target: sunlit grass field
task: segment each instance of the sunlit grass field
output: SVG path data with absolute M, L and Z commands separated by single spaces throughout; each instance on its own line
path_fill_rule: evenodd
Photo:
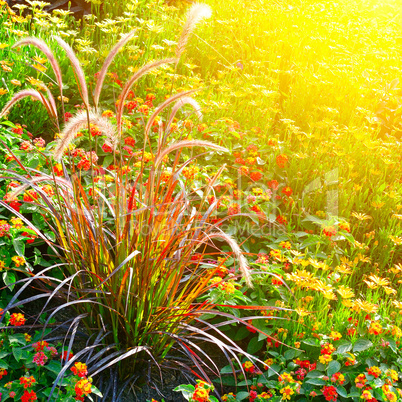
M 223 216 L 229 218 L 222 227 L 239 242 L 250 263 L 255 289 L 248 288 L 241 279 L 227 274 L 236 264 L 229 253 L 218 262 L 225 266 L 223 277 L 232 287 L 221 286 L 219 277 L 210 283 L 205 300 L 232 305 L 274 306 L 291 310 L 272 312 L 272 316 L 285 320 L 278 324 L 272 319 L 257 325 L 260 329 L 298 349 L 303 335 L 311 330 L 322 343 L 342 340 L 354 343 L 359 338 L 369 338 L 370 356 L 362 355 L 360 360 L 373 357 L 384 342 L 378 335 L 401 338 L 402 228 L 402 83 L 402 7 L 400 1 L 341 0 L 331 1 L 205 0 L 212 10 L 212 18 L 198 26 L 179 62 L 153 71 L 136 84 L 130 101 L 123 104 L 131 123 L 125 125 L 132 145 L 147 152 L 148 164 L 154 150 L 144 142 L 143 131 L 145 118 L 169 95 L 193 88 L 204 116 L 202 121 L 188 111 L 180 111 L 169 132 L 172 139 L 202 139 L 225 147 L 230 151 L 192 161 L 184 170 L 185 185 L 204 196 L 200 189 L 224 166 L 208 200 L 211 206 L 216 201 L 218 213 L 207 223 L 214 224 Z M 0 56 L 1 60 L 0 107 L 21 87 L 30 84 L 40 89 L 42 80 L 55 89 L 53 74 L 45 58 L 33 70 L 31 65 L 41 55 L 35 50 L 11 51 L 9 47 L 24 35 L 37 35 L 48 41 L 55 31 L 74 47 L 83 66 L 91 93 L 96 83 L 96 75 L 114 43 L 133 28 L 137 30 L 133 40 L 118 53 L 108 73 L 103 90 L 102 109 L 112 120 L 119 103 L 118 94 L 124 82 L 146 62 L 172 56 L 185 19 L 187 2 L 128 1 L 116 8 L 108 1 L 101 7 L 94 1 L 93 13 L 80 22 L 62 13 L 56 18 L 37 11 L 32 25 L 29 20 L 4 17 L 7 29 L 0 31 Z M 58 136 L 54 127 L 43 125 L 45 112 L 24 101 L 8 115 L 14 123 L 26 124 L 36 137 L 40 132 L 50 142 Z M 80 109 L 81 98 L 75 88 L 75 78 L 62 51 L 55 52 L 65 76 L 66 112 L 73 114 Z M 110 168 L 112 159 L 103 148 L 98 153 L 103 168 Z M 143 167 L 140 153 L 133 153 L 133 169 Z M 244 326 L 234 338 L 238 340 L 251 336 Z M 76 144 L 88 148 L 87 133 Z M 169 178 L 172 169 L 166 164 L 163 176 Z M 249 353 L 264 340 L 255 338 Z M 195 154 L 184 151 L 183 163 Z M 23 159 L 26 153 L 21 147 L 15 153 Z M 158 134 L 153 130 L 149 137 L 156 141 Z M 321 369 L 331 361 L 320 360 Z M 265 230 L 268 221 L 275 230 Z M 238 213 L 253 215 L 247 220 Z
M 262 131 L 257 137 L 252 131 L 247 133 L 244 141 L 256 144 L 268 153 L 273 152 L 266 145 L 269 138 L 279 138 L 281 150 L 290 150 L 293 156 L 288 176 L 291 187 L 302 193 L 308 183 L 336 168 L 339 176 L 339 214 L 357 225 L 362 223 L 351 216 L 352 212 L 369 215 L 363 223 L 368 233 L 377 228 L 376 234 L 383 241 L 380 247 L 387 247 L 384 241 L 390 233 L 400 236 L 400 227 L 396 217 L 401 206 L 401 160 L 400 156 L 401 118 L 401 91 L 399 87 L 402 41 L 400 4 L 396 1 L 352 1 L 326 2 L 304 1 L 245 2 L 227 1 L 224 7 L 216 2 L 208 1 L 214 11 L 213 22 L 203 27 L 199 35 L 200 39 L 189 54 L 194 63 L 200 65 L 201 75 L 209 85 L 210 106 L 223 115 L 234 119 L 249 128 L 257 125 Z M 325 210 L 325 199 L 319 191 L 310 195 L 315 199 L 315 210 Z M 376 262 L 382 265 L 389 260 L 386 248 Z

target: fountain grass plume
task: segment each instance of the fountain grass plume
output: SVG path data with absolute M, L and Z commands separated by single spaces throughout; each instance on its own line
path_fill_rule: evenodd
M 49 115 L 57 119 L 57 111 L 55 107 L 54 99 L 49 102 L 41 93 L 35 90 L 31 89 L 24 89 L 14 94 L 10 101 L 6 104 L 0 113 L 0 119 L 18 102 L 22 99 L 28 97 L 32 97 L 36 99 L 41 102 L 46 109 Z
M 177 60 L 179 60 L 187 45 L 189 39 L 191 35 L 194 31 L 198 23 L 204 19 L 208 19 L 212 14 L 211 8 L 207 5 L 199 3 L 194 3 L 188 11 L 187 16 L 186 22 L 183 28 L 182 33 L 178 42 L 176 49 L 176 56 Z
M 60 47 L 64 49 L 73 67 L 81 89 L 81 96 L 84 103 L 86 107 L 89 107 L 89 102 L 87 84 L 86 85 L 85 75 L 80 63 L 72 48 L 62 39 L 56 36 L 54 39 L 56 40 Z
M 117 136 L 115 127 L 108 119 L 103 117 L 96 112 L 83 110 L 79 112 L 72 118 L 68 122 L 61 133 L 61 137 L 57 143 L 53 155 L 56 161 L 60 161 L 64 153 L 64 152 L 80 130 L 84 128 L 88 128 L 88 122 L 97 125 L 107 137 L 114 150 L 117 145 Z

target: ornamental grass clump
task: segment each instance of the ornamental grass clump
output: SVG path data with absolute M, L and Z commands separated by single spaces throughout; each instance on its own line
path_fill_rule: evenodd
M 46 220 L 56 236 L 60 255 L 64 262 L 65 280 L 57 282 L 48 299 L 63 296 L 66 302 L 49 315 L 49 321 L 62 307 L 73 306 L 89 332 L 105 330 L 102 340 L 108 346 L 98 354 L 104 358 L 88 370 L 93 375 L 125 358 L 131 358 L 119 367 L 122 378 L 129 378 L 140 365 L 155 362 L 167 368 L 167 357 L 174 347 L 191 358 L 202 375 L 207 379 L 203 359 L 218 373 L 216 365 L 195 343 L 201 340 L 217 344 L 227 357 L 235 357 L 242 349 L 201 316 L 211 312 L 230 319 L 235 317 L 214 310 L 213 304 L 196 300 L 210 288 L 210 280 L 220 268 L 220 264 L 201 264 L 209 247 L 217 254 L 216 242 L 227 242 L 235 257 L 240 275 L 250 287 L 251 281 L 247 263 L 236 241 L 222 231 L 211 215 L 217 207 L 217 201 L 210 205 L 207 200 L 224 167 L 211 177 L 207 186 L 194 192 L 189 190 L 182 173 L 199 155 L 183 160 L 182 155 L 189 149 L 198 148 L 226 152 L 225 148 L 206 141 L 179 139 L 171 142 L 170 127 L 177 113 L 184 106 L 189 104 L 201 118 L 200 106 L 191 96 L 195 90 L 182 92 L 174 95 L 155 108 L 145 125 L 141 148 L 127 154 L 125 130 L 127 123 L 123 115 L 126 100 L 138 80 L 160 66 L 177 63 L 196 24 L 209 13 L 207 6 L 193 5 L 176 52 L 177 57 L 150 62 L 136 72 L 125 84 L 116 104 L 116 113 L 101 113 L 99 102 L 103 81 L 115 55 L 132 38 L 133 33 L 126 35 L 112 50 L 100 71 L 93 95 L 94 106 L 90 108 L 90 92 L 87 87 L 83 70 L 69 45 L 59 38 L 54 38 L 65 51 L 73 66 L 84 108 L 65 124 L 53 149 L 53 161 L 49 159 L 52 170 L 47 174 L 24 167 L 29 177 L 13 176 L 23 184 L 8 197 L 8 201 L 27 191 L 36 191 L 32 202 L 41 207 Z M 46 96 L 30 89 L 16 94 L 1 112 L 0 117 L 24 96 L 34 96 L 43 103 L 58 128 L 58 111 L 55 100 L 49 90 Z M 55 72 L 62 100 L 62 72 L 49 47 L 41 39 L 25 38 L 13 46 L 33 45 L 46 54 Z M 74 148 L 74 140 L 80 132 L 88 130 L 89 151 Z M 107 151 L 110 164 L 104 167 L 97 165 L 100 148 Z M 39 231 L 21 214 L 16 213 L 39 236 Z M 45 192 L 39 187 L 45 183 L 52 186 L 53 192 Z M 36 275 L 35 280 L 42 278 L 51 284 L 48 276 Z M 164 124 L 161 116 L 170 109 Z M 6 202 L 0 202 L 4 207 L 11 208 Z M 177 366 L 185 364 L 177 359 Z M 110 354 L 114 347 L 119 351 Z M 77 154 L 81 160 L 76 164 Z

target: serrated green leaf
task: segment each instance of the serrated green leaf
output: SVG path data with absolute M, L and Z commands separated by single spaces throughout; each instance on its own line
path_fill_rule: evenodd
M 346 340 L 342 341 L 338 344 L 337 351 L 338 354 L 343 354 L 349 352 L 352 348 L 352 343 Z
M 326 384 L 326 381 L 323 380 L 319 378 L 312 378 L 308 380 L 307 379 L 306 383 L 318 386 L 322 386 Z
M 23 240 L 16 238 L 15 240 L 14 238 L 12 242 L 15 250 L 15 251 L 19 257 L 20 256 L 23 257 L 25 252 L 25 243 Z
M 8 369 L 9 367 L 9 365 L 5 360 L 1 359 L 0 360 L 0 368 L 3 369 Z
M 238 386 L 247 386 L 247 385 L 249 386 L 253 384 L 253 380 L 245 380 L 238 382 Z
M 286 360 L 290 360 L 294 359 L 295 355 L 295 351 L 296 350 L 291 349 L 287 350 L 284 354 L 284 356 Z
M 310 346 L 319 348 L 320 346 L 321 345 L 317 344 L 316 340 L 312 338 L 308 338 L 308 339 L 302 341 L 302 343 L 303 343 Z
M 243 339 L 250 335 L 250 333 L 247 328 L 246 326 L 241 326 L 237 331 L 233 338 L 233 340 L 238 341 Z
M 192 385 L 188 384 L 189 385 L 181 385 L 173 389 L 177 392 L 182 392 L 184 398 L 188 400 L 193 394 L 195 389 L 196 388 Z
M 281 366 L 278 364 L 273 364 L 268 370 L 267 376 L 270 377 L 275 376 L 273 375 L 278 375 L 281 369 Z
M 233 373 L 233 370 L 231 366 L 230 365 L 226 365 L 228 366 L 223 367 L 220 372 L 222 374 L 226 374 Z
M 337 386 L 335 387 L 339 395 L 345 398 L 349 397 L 348 396 L 348 394 L 345 388 L 341 386 Z
M 24 345 L 26 344 L 25 337 L 25 335 L 20 333 L 16 334 L 12 334 L 8 335 L 9 342 L 12 344 L 13 343 L 18 343 Z M 0 357 L 2 357 L 1 355 Z
M 313 371 L 308 372 L 306 376 L 306 378 L 320 378 L 324 376 L 324 372 L 316 370 L 311 370 Z
M 257 337 L 253 337 L 250 341 L 247 348 L 247 352 L 250 354 L 254 354 L 260 350 L 264 345 L 264 341 L 258 341 L 258 339 Z
M 60 362 L 59 361 L 51 360 L 46 366 L 45 364 L 45 368 L 52 372 L 56 374 L 60 374 L 58 373 L 60 372 L 62 367 Z
M 353 346 L 353 352 L 360 352 L 368 349 L 373 346 L 372 342 L 369 340 L 363 338 L 359 338 Z
M 16 361 L 19 362 L 22 356 L 23 352 L 21 348 L 14 347 L 16 348 L 12 348 L 12 353 Z
M 99 389 L 97 388 L 93 385 L 91 385 L 91 392 L 97 396 L 102 397 L 103 397 L 103 396 Z
M 339 372 L 340 368 L 341 368 L 341 364 L 337 361 L 336 360 L 332 360 L 329 364 L 327 368 L 327 372 L 328 376 L 331 376 L 336 373 Z
M 14 287 L 14 285 L 16 281 L 16 277 L 14 272 L 10 270 L 6 270 L 8 271 L 3 272 L 2 278 L 5 285 L 12 291 Z
M 236 400 L 240 401 L 245 399 L 249 397 L 249 392 L 241 391 L 236 394 Z
M 385 337 L 387 338 L 384 338 L 384 341 L 388 342 L 389 344 L 390 349 L 395 353 L 399 352 L 398 351 L 398 349 L 396 343 L 394 339 L 389 337 Z
M 375 383 L 375 388 L 380 388 L 384 385 L 384 381 L 380 378 L 375 378 L 373 381 L 374 385 Z

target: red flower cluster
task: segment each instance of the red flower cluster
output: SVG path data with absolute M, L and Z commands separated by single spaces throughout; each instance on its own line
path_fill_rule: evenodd
M 337 391 L 335 387 L 333 386 L 325 386 L 322 390 L 323 396 L 325 397 L 326 401 L 332 401 L 336 402 L 337 398 Z
M 85 363 L 77 362 L 75 364 L 71 369 L 72 372 L 79 377 L 83 378 L 84 377 L 88 374 L 87 367 Z
M 310 363 L 310 361 L 308 360 L 304 360 L 296 359 L 295 362 L 298 365 L 302 368 L 304 368 L 308 370 L 309 371 L 315 370 L 316 368 L 316 363 Z
M 30 388 L 36 381 L 34 377 L 33 376 L 27 377 L 23 376 L 25 377 L 20 377 L 20 384 L 24 386 L 24 389 Z
M 280 223 L 278 224 L 286 225 L 287 223 L 287 219 L 286 217 L 282 215 L 278 215 L 276 218 L 276 222 Z
M 83 378 L 78 381 L 77 382 L 75 386 L 75 391 L 76 395 L 75 399 L 80 401 L 84 401 L 86 396 L 90 394 L 92 390 L 91 387 L 91 383 L 88 379 L 84 378 Z
M 321 354 L 324 355 L 330 355 L 336 351 L 335 347 L 330 343 L 326 343 L 321 346 Z
M 106 153 L 111 153 L 113 152 L 113 148 L 109 145 L 110 144 L 104 143 L 102 147 L 102 150 Z
M 24 393 L 21 398 L 21 402 L 32 402 L 37 400 L 37 398 L 36 394 L 33 390 L 29 391 L 25 390 Z
M 36 353 L 33 358 L 33 362 L 39 366 L 44 366 L 48 358 L 43 351 L 40 351 Z
M 0 223 L 0 237 L 4 237 L 9 231 L 11 227 L 10 225 L 6 223 L 2 223 L 1 225 Z M 1 221 L 4 222 L 6 221 Z
M 279 286 L 283 285 L 283 277 L 282 275 L 278 275 L 279 277 L 280 278 L 274 277 L 272 277 L 271 282 L 274 285 Z M 281 277 L 282 279 L 280 279 Z
M 37 352 L 42 351 L 48 346 L 48 342 L 46 341 L 38 341 L 40 342 L 33 343 L 32 346 L 36 353 Z
M 293 189 L 292 191 L 291 187 L 287 186 L 288 187 L 284 187 L 281 192 L 285 195 L 289 197 L 293 194 Z
M 24 194 L 23 199 L 25 202 L 33 202 L 38 199 L 38 195 L 34 190 L 30 189 L 31 190 L 27 190 Z
M 286 155 L 282 154 L 281 154 L 276 157 L 276 162 L 279 168 L 285 168 L 287 166 L 288 162 L 288 157 Z
M 257 182 L 255 181 L 259 181 L 262 178 L 263 174 L 259 171 L 254 171 L 256 172 L 251 172 L 250 175 L 251 180 Z
M 330 238 L 335 235 L 336 235 L 337 232 L 335 227 L 331 226 L 328 226 L 323 228 L 323 234 L 329 238 Z
M 239 214 L 240 212 L 240 208 L 239 204 L 235 203 L 231 204 L 228 208 L 228 215 L 232 215 Z
M 2 368 L 0 368 L 0 380 L 5 376 L 8 374 L 7 370 Z
M 273 190 L 277 190 L 279 186 L 279 182 L 276 180 L 271 180 L 267 182 L 267 186 Z
M 21 326 L 25 324 L 26 320 L 23 314 L 19 313 L 13 313 L 10 318 L 10 324 L 13 326 Z
M 61 360 L 65 362 L 68 361 L 74 356 L 72 352 L 69 353 L 67 357 L 67 352 L 69 351 L 65 350 L 61 355 Z

